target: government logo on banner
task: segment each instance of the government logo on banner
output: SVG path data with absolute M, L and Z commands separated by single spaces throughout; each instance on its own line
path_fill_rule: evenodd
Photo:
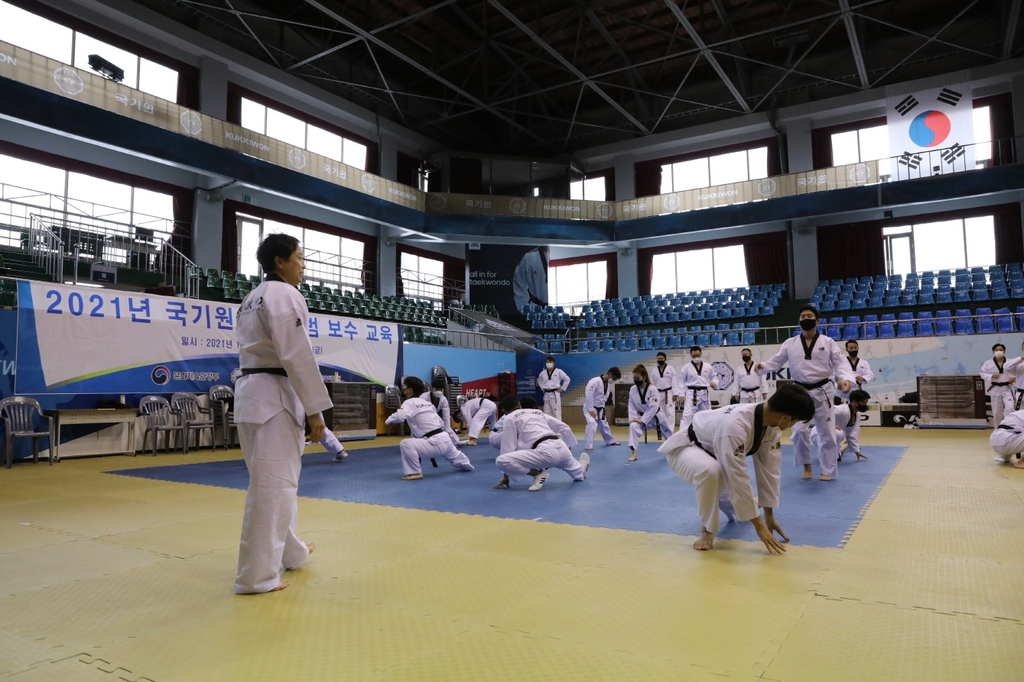
M 887 123 L 892 161 L 893 180 L 910 179 L 966 170 L 975 168 L 973 141 L 973 101 L 970 83 L 959 83 L 917 92 L 887 96 Z

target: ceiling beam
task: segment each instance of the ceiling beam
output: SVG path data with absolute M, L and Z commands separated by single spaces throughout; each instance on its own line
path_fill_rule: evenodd
M 280 64 L 268 48 L 250 27 L 243 17 L 236 11 L 230 0 L 224 0 L 225 3 L 238 20 L 268 56 L 273 64 L 279 68 L 280 68 Z
M 870 87 L 868 76 L 861 46 L 854 22 L 854 16 L 850 8 L 849 0 L 839 0 L 839 4 L 847 35 L 852 51 L 858 75 L 860 79 L 862 88 L 866 89 Z
M 712 4 L 730 39 L 735 40 L 729 46 L 729 52 L 735 57 L 735 63 L 740 79 L 740 84 L 745 94 L 750 94 L 752 83 L 749 69 L 746 62 L 741 59 L 747 56 L 742 43 L 738 40 L 739 36 L 728 15 L 727 10 L 722 0 L 712 0 Z
M 425 15 L 433 12 L 445 6 L 452 4 L 458 0 L 443 0 L 437 4 L 372 30 L 370 33 L 375 35 L 382 32 L 417 19 Z M 305 59 L 290 66 L 286 70 L 291 71 L 301 67 L 330 54 L 361 41 L 361 38 L 353 38 Z
M 1015 41 L 1017 26 L 1019 22 L 1021 11 L 1022 0 L 1012 0 L 1008 14 L 1006 34 L 1003 45 L 1002 54 L 1002 59 L 1009 59 L 1012 53 L 1012 47 Z
M 600 19 L 592 9 L 588 8 L 583 11 L 587 17 L 595 27 L 600 35 L 618 56 L 623 65 L 626 69 L 625 74 L 636 90 L 644 92 L 649 92 L 650 88 L 642 76 L 633 65 L 630 59 Z M 645 101 L 637 91 L 635 99 L 639 111 L 644 118 L 649 118 L 649 110 Z
M 678 6 L 674 0 L 663 0 L 700 51 L 741 107 L 745 113 L 750 113 L 752 110 L 740 92 L 684 13 Z
M 303 0 L 308 4 L 358 34 L 369 43 L 374 44 L 433 79 L 485 110 L 511 125 L 515 128 L 526 133 L 532 138 L 545 145 L 551 143 L 535 133 L 445 78 L 435 73 L 427 67 L 381 40 L 369 32 L 322 4 L 316 0 Z
M 585 75 L 511 12 L 496 0 L 489 0 L 489 4 L 496 9 L 556 60 L 562 66 L 569 71 L 589 87 L 641 131 L 645 134 L 649 133 L 648 129 L 613 98 L 596 85 L 590 78 Z

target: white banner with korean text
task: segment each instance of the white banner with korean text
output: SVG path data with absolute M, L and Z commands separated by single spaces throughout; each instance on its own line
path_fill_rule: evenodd
M 20 281 L 19 286 L 19 314 L 16 393 L 29 395 L 104 394 L 167 394 L 181 391 L 204 393 L 213 385 L 230 383 L 230 372 L 239 365 L 235 328 L 236 304 L 161 296 L 108 289 L 96 289 L 51 283 Z M 310 314 L 309 337 L 324 376 L 343 381 L 369 381 L 379 384 L 391 384 L 401 373 L 401 331 L 395 323 Z

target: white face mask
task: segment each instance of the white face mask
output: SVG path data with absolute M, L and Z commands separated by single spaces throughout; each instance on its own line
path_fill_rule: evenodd
M 444 392 L 439 390 L 433 392 L 435 396 L 439 397 L 443 397 L 444 396 Z
M 1005 357 L 1004 356 L 1004 351 L 998 350 L 994 352 L 994 357 L 999 358 Z
M 552 369 L 556 366 L 552 363 L 546 363 L 546 365 L 545 365 L 547 369 Z

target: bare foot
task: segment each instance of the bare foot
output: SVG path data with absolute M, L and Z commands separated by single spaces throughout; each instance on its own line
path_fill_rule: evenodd
M 417 473 L 415 474 L 411 474 L 402 476 L 402 480 L 418 480 L 423 478 L 422 473 Z
M 856 454 L 857 460 L 863 459 L 865 460 L 869 459 L 864 455 L 859 452 L 854 453 Z
M 633 462 L 637 461 L 638 457 L 636 451 L 633 451 L 630 458 L 626 461 L 629 462 Z
M 621 443 L 617 441 L 612 442 L 607 444 L 609 446 L 617 446 L 621 445 Z
M 289 587 L 289 582 L 285 580 L 281 580 L 278 585 L 274 588 L 267 592 L 274 592 L 283 590 Z
M 812 477 L 812 472 L 810 468 L 811 467 L 806 467 L 803 472 L 802 477 L 805 480 L 810 480 Z
M 823 474 L 821 474 L 819 478 L 820 481 L 829 482 L 833 480 L 830 476 Z
M 473 438 L 469 438 L 467 444 L 469 446 L 476 446 L 477 444 L 477 439 Z
M 308 554 L 310 555 L 314 552 L 315 548 L 315 543 L 307 543 Z
M 594 448 L 592 444 L 590 445 L 585 446 L 585 450 L 592 451 Z
M 693 545 L 694 549 L 701 551 L 707 551 L 713 549 L 714 534 L 702 529 L 700 537 Z
M 1014 468 L 1024 469 L 1024 459 L 1017 459 L 1014 463 Z

